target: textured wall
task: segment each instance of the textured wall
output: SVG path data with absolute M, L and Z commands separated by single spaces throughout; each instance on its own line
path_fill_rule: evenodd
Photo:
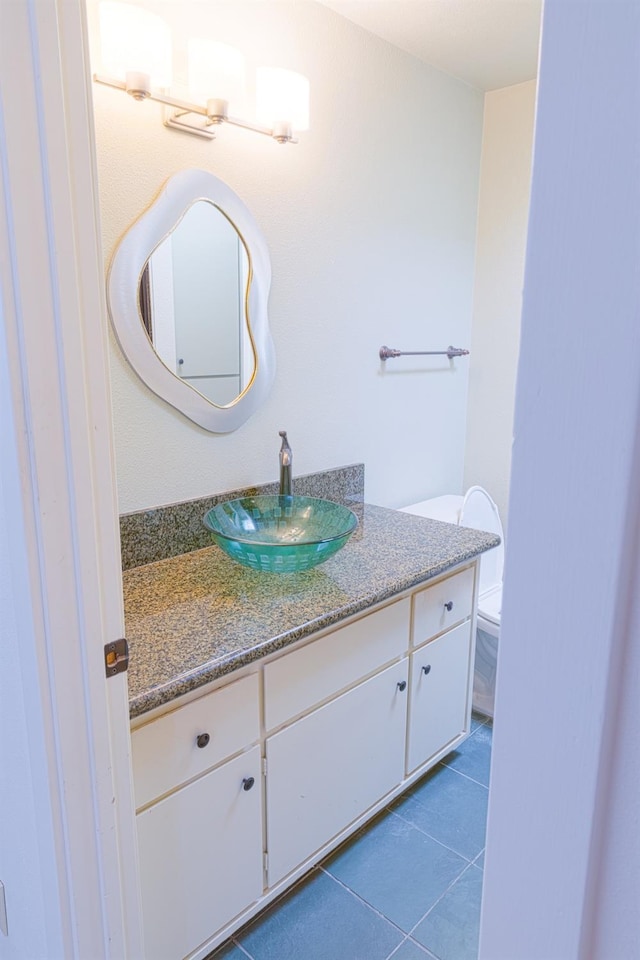
M 483 131 L 473 316 L 472 349 L 469 377 L 467 432 L 464 471 L 465 488 L 475 484 L 483 485 L 496 501 L 504 526 L 507 516 L 516 376 L 520 334 L 520 323 L 529 201 L 536 83 L 531 81 L 486 94 Z
M 107 263 L 120 236 L 149 203 L 169 176 L 185 166 L 207 169 L 227 182 L 249 206 L 266 236 L 274 269 L 269 311 L 279 364 L 274 389 L 261 410 L 233 435 L 209 435 L 150 394 L 131 371 L 114 342 L 112 353 L 112 381 L 120 507 L 125 512 L 273 479 L 277 473 L 278 429 L 288 429 L 296 472 L 306 473 L 357 460 L 366 463 L 366 499 L 391 506 L 462 488 L 468 361 L 401 359 L 381 365 L 377 350 L 384 343 L 410 350 L 468 345 L 471 326 L 474 250 L 483 102 L 482 94 L 408 56 L 314 2 L 157 3 L 155 9 L 173 22 L 174 40 L 182 44 L 190 34 L 206 35 L 241 46 L 250 65 L 273 64 L 299 70 L 311 79 L 311 129 L 297 146 L 280 147 L 270 140 L 227 127 L 213 144 L 166 130 L 160 122 L 161 106 L 134 103 L 115 91 L 93 85 L 105 258 Z

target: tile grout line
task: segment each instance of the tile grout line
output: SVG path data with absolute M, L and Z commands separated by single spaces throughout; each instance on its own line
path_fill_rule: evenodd
M 483 855 L 486 849 L 486 843 L 485 845 L 480 852 L 472 862 L 472 864 L 478 866 L 477 864 L 477 860 Z M 483 869 L 482 867 L 478 867 L 478 869 Z
M 485 849 L 486 843 L 478 853 L 471 859 L 453 848 L 448 846 L 430 834 L 425 830 L 411 821 L 407 819 L 395 810 L 389 810 L 389 812 L 405 823 L 419 831 L 422 835 L 427 837 L 445 849 L 464 860 L 466 864 L 472 864 L 474 860 Z
M 405 938 L 401 942 L 385 960 L 393 960 L 393 956 L 397 956 L 402 946 L 408 942 L 417 946 L 421 952 L 424 952 L 425 960 L 438 960 L 435 954 L 417 941 L 412 939 L 408 933 Z
M 437 906 L 452 888 L 470 868 L 474 864 L 468 863 L 461 872 L 449 885 L 438 899 L 420 919 L 408 933 L 407 937 L 413 939 L 413 934 L 417 928 Z M 421 946 L 425 946 L 419 942 L 421 941 L 416 941 Z
M 437 957 L 428 947 L 413 938 L 413 933 L 426 917 L 431 913 L 444 897 L 472 865 L 481 870 L 475 862 L 484 852 L 485 846 L 472 861 L 453 850 L 413 824 L 409 824 L 429 838 L 465 861 L 461 870 L 432 905 L 418 920 L 408 932 L 376 908 L 345 883 L 331 873 L 322 864 L 318 864 L 315 869 L 328 877 L 381 919 L 395 929 L 402 935 L 402 939 L 385 960 L 392 960 L 404 943 L 410 940 L 416 943 L 420 949 L 428 951 L 425 956 Z M 250 960 L 256 960 L 253 956 L 233 935 L 228 942 L 233 944 Z M 405 822 L 410 823 L 393 811 L 389 811 Z M 280 899 L 285 899 L 290 890 L 285 892 Z
M 445 761 L 441 761 L 442 766 L 451 771 L 478 785 L 484 787 L 487 791 L 489 788 L 489 786 L 476 779 L 452 766 L 448 765 Z
M 393 960 L 393 957 L 397 955 L 401 947 L 406 943 L 408 939 L 408 935 L 406 935 L 404 939 L 393 949 L 392 953 L 387 956 L 386 960 Z
M 396 923 L 372 905 L 346 884 L 332 874 L 326 869 L 320 865 L 319 869 L 327 876 L 380 918 L 395 928 L 401 934 L 404 939 L 409 934 Z
M 233 936 L 230 941 L 232 943 L 250 960 L 254 960 L 253 956 L 252 956 Z
M 490 717 L 483 716 L 483 719 L 478 719 L 483 715 L 477 714 L 472 714 L 472 720 L 476 721 L 478 725 L 477 730 L 481 726 L 485 726 L 493 722 L 492 718 Z M 477 731 L 473 730 L 471 735 Z
M 311 881 L 313 874 L 318 873 L 320 869 L 320 864 L 316 864 L 306 873 L 301 876 L 290 886 L 281 891 L 274 899 L 260 910 L 257 914 L 247 921 L 234 933 L 230 937 L 228 942 L 232 942 L 242 950 L 250 960 L 256 960 L 237 938 L 241 933 L 249 931 L 262 925 L 266 917 L 275 907 L 284 902 L 292 896 L 296 890 L 304 886 L 307 882 Z
M 384 914 L 379 911 L 342 881 L 335 877 L 322 866 L 319 867 L 323 872 L 383 920 L 390 924 L 403 935 L 403 940 L 393 949 L 397 950 L 405 940 L 411 938 L 413 933 L 417 927 L 436 906 L 462 876 L 474 863 L 463 858 L 464 860 L 464 865 L 460 871 L 445 889 L 429 909 L 425 912 L 408 932 L 404 930 L 396 923 Z M 418 945 L 424 947 L 423 943 Z
M 463 753 L 466 745 L 468 745 L 471 740 L 475 739 L 478 734 L 482 732 L 486 732 L 487 728 L 491 730 L 491 738 L 493 731 L 493 723 L 488 719 L 483 722 L 478 722 L 478 726 L 472 731 L 470 733 L 466 739 L 460 746 L 459 751 L 457 748 L 450 752 L 453 752 Z

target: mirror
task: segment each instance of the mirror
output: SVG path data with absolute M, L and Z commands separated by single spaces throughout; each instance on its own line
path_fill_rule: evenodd
M 233 225 L 217 206 L 206 200 L 198 200 L 190 207 L 172 232 L 154 250 L 143 271 L 138 292 L 141 319 L 156 352 L 170 370 L 216 405 L 224 406 L 234 402 L 250 384 L 255 372 L 255 358 L 245 306 L 249 272 L 249 260 L 243 241 Z
M 152 390 L 195 422 L 213 432 L 228 432 L 237 428 L 254 412 L 270 390 L 275 370 L 273 342 L 268 328 L 267 301 L 270 282 L 270 265 L 266 245 L 252 216 L 239 198 L 221 181 L 205 171 L 187 170 L 175 175 L 167 183 L 156 201 L 127 232 L 115 252 L 108 277 L 108 301 L 112 323 L 122 350 L 136 372 Z

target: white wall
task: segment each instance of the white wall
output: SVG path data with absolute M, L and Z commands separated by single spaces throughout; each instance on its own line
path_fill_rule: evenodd
M 638 686 L 640 675 L 639 559 L 640 463 L 640 257 L 640 86 L 637 81 L 640 16 L 639 4 L 545 0 L 531 205 L 514 432 L 512 486 L 498 670 L 480 960 L 629 960 L 640 955 L 640 872 Z
M 288 429 L 298 474 L 358 460 L 366 463 L 367 499 L 392 506 L 462 487 L 468 361 L 401 359 L 382 365 L 377 356 L 382 343 L 410 350 L 469 345 L 483 97 L 477 91 L 428 67 L 316 3 L 161 2 L 154 9 L 173 22 L 175 41 L 185 44 L 188 34 L 208 35 L 241 46 L 251 66 L 268 63 L 299 70 L 311 79 L 311 129 L 297 146 L 283 146 L 244 131 L 225 128 L 213 144 L 164 129 L 160 122 L 160 105 L 135 103 L 116 91 L 93 85 L 105 256 L 109 259 L 119 237 L 152 200 L 168 176 L 185 167 L 204 167 L 226 181 L 249 206 L 266 236 L 274 268 L 270 312 L 278 365 L 274 390 L 262 409 L 235 434 L 213 437 L 152 396 L 129 369 L 115 344 L 111 353 L 120 508 L 124 511 L 157 505 L 276 477 L 279 429 Z
M 498 506 L 502 521 L 506 527 L 508 501 L 516 375 L 520 335 L 520 321 L 530 186 L 536 82 L 531 81 L 485 94 L 472 329 L 464 474 L 464 488 L 478 483 L 488 489 Z

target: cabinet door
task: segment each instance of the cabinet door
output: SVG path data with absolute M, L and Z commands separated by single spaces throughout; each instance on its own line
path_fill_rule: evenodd
M 263 891 L 262 795 L 260 775 L 260 749 L 256 748 L 225 764 L 138 815 L 137 820 L 146 956 L 152 960 L 181 960 L 261 895 Z M 254 777 L 254 785 L 247 791 L 243 780 Z
M 402 780 L 406 725 L 407 675 L 408 662 L 406 658 L 267 739 L 267 839 L 269 858 L 269 885 L 273 885 L 368 809 Z
M 426 644 L 412 654 L 411 683 L 409 706 L 409 733 L 407 774 L 411 773 L 450 742 L 465 731 L 467 719 L 467 707 L 470 688 L 469 679 L 470 673 L 471 623 L 467 621 L 449 632 Z

